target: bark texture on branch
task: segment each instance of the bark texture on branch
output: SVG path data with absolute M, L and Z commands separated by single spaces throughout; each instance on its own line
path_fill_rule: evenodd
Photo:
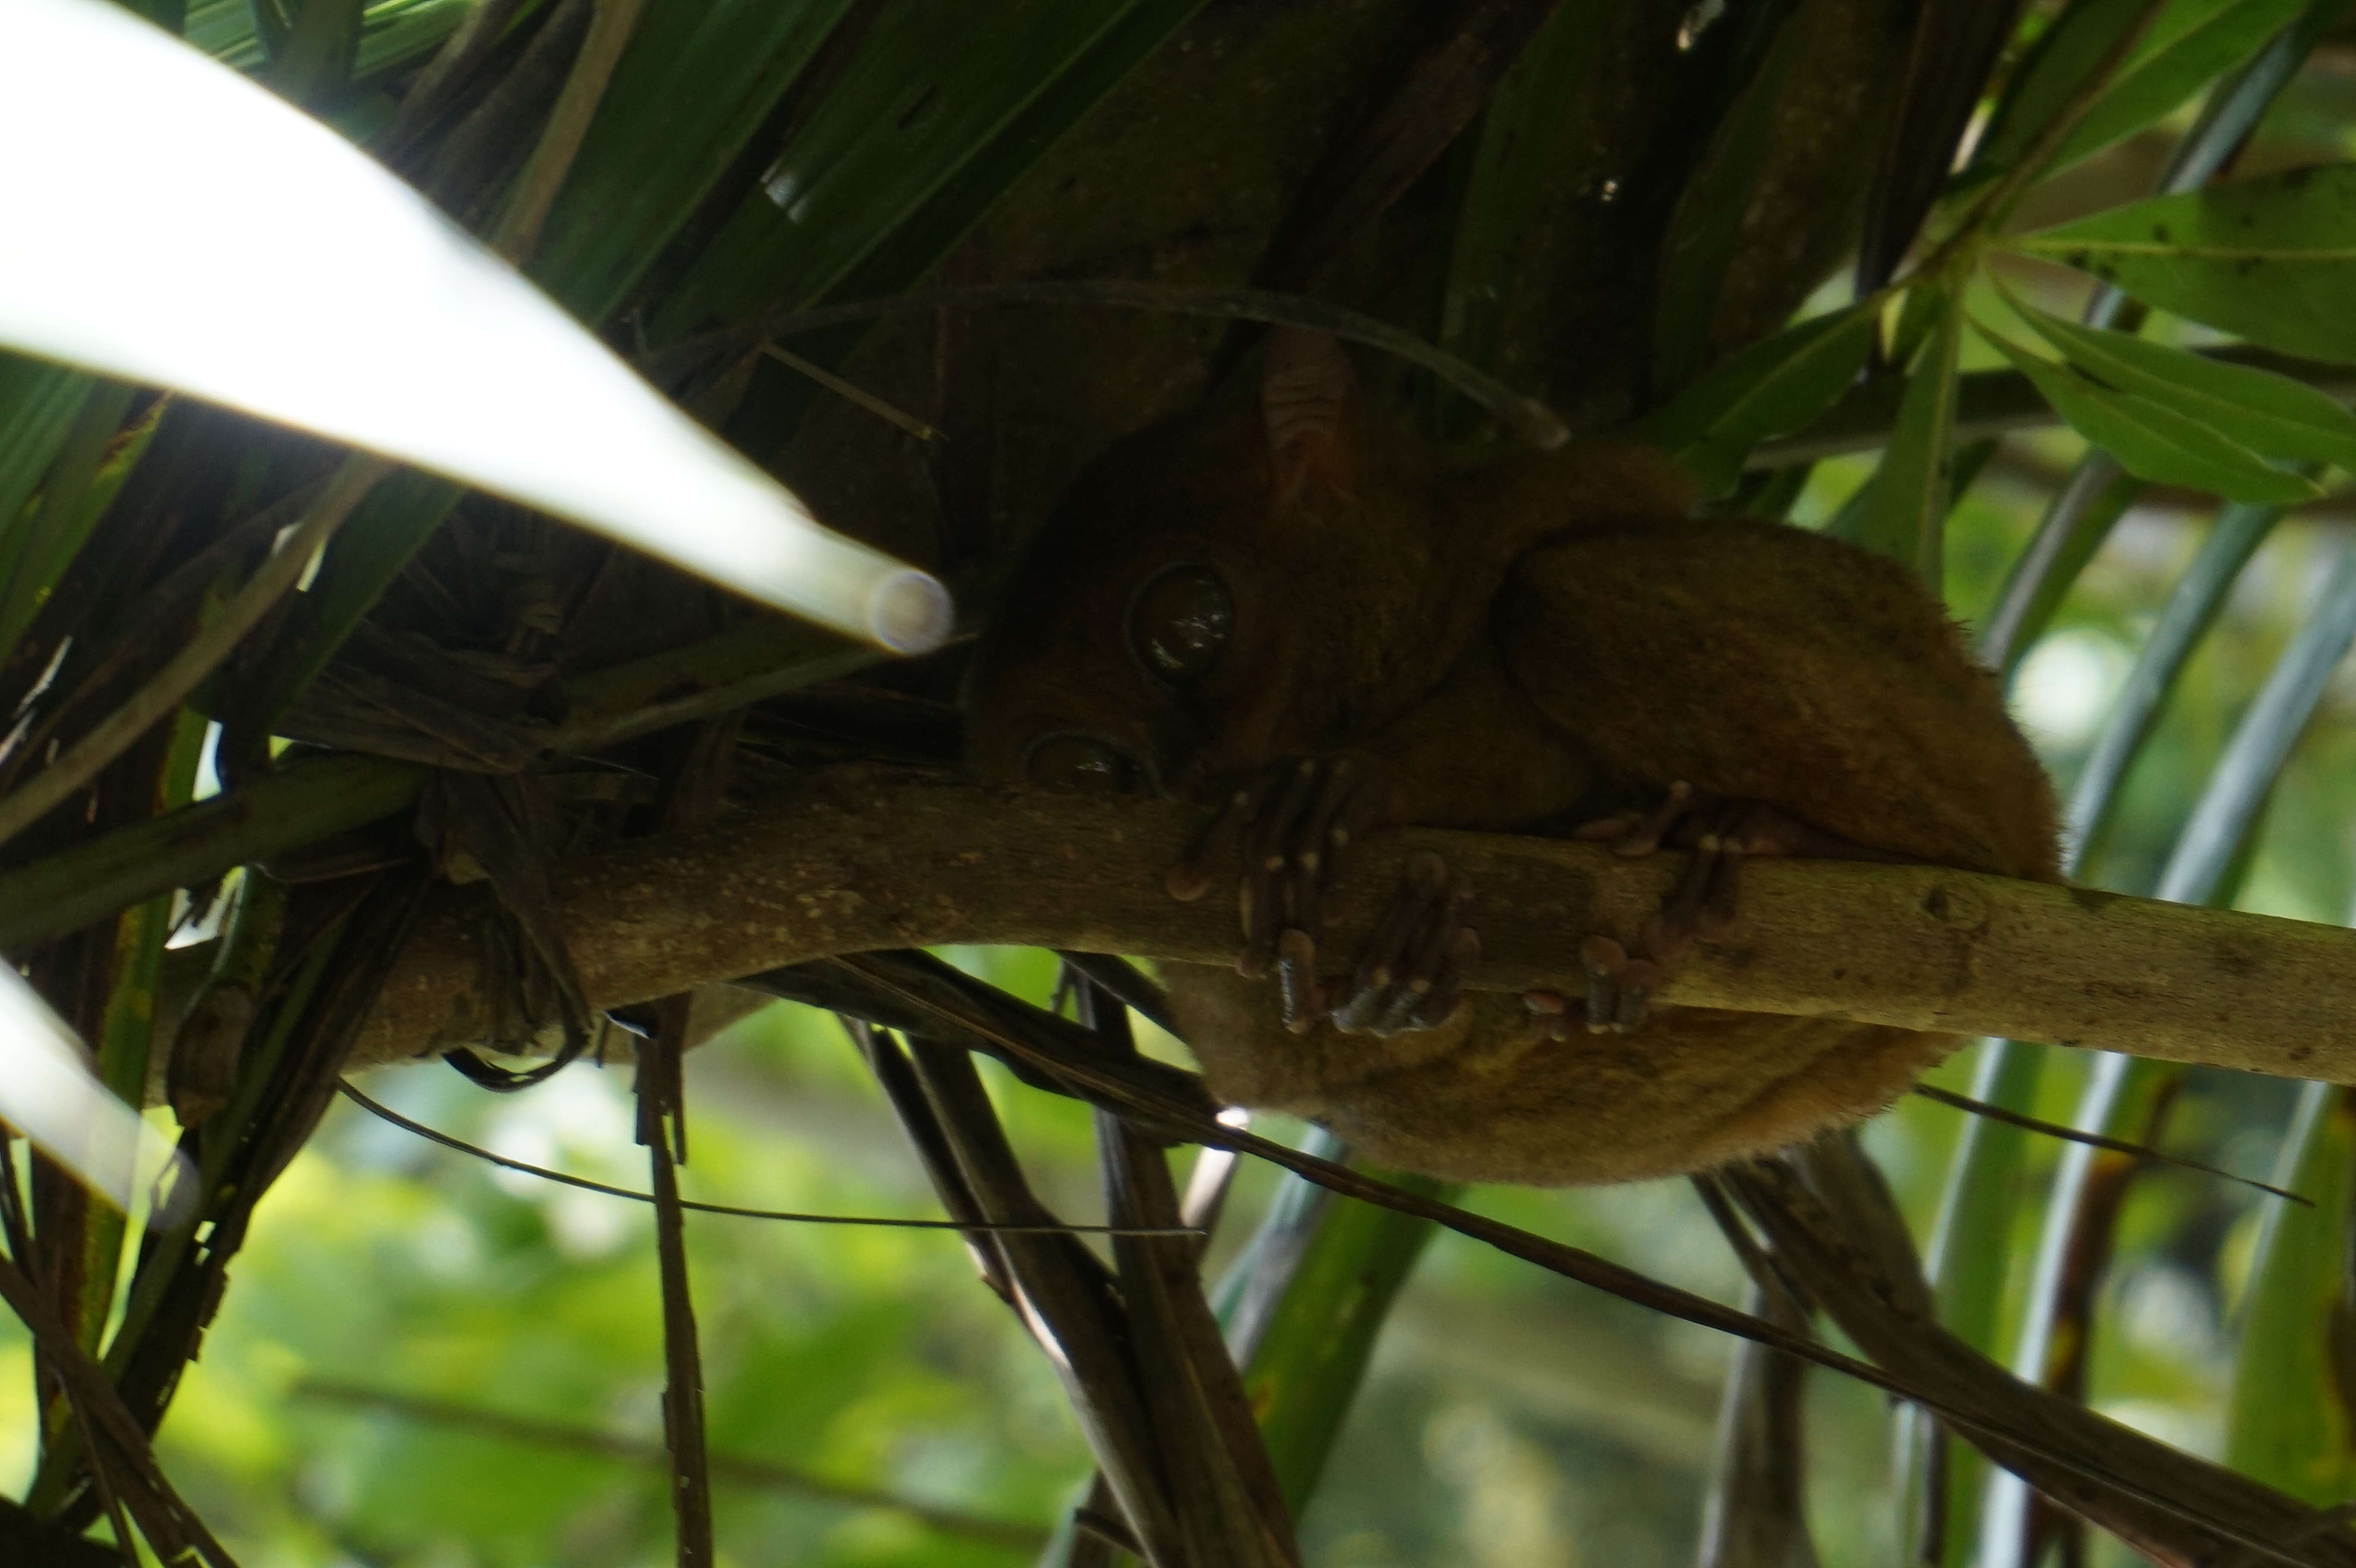
M 554 880 L 576 964 L 595 1005 L 618 1006 L 826 955 L 951 943 L 1044 945 L 1191 962 L 1226 962 L 1237 944 L 1234 903 L 1219 894 L 1188 906 L 1169 900 L 1162 882 L 1200 816 L 1179 803 L 1028 792 L 870 768 L 833 768 L 704 827 L 557 869 Z M 1736 927 L 1681 960 L 1660 995 L 1665 1002 L 1862 1019 L 1920 1029 L 1996 1034 L 2293 1076 L 2356 1083 L 2356 1045 L 2343 1021 L 2356 1009 L 2356 931 L 1923 867 L 1796 860 L 1751 864 Z M 1357 910 L 1375 912 L 1412 850 L 1435 849 L 1472 886 L 1483 952 L 1468 978 L 1478 988 L 1578 986 L 1578 944 L 1593 932 L 1633 937 L 1673 880 L 1681 855 L 1623 861 L 1590 844 L 1416 828 L 1354 850 L 1343 888 Z M 354 1057 L 355 1067 L 423 1054 L 478 1040 L 489 1013 L 477 933 L 490 906 L 476 888 L 450 891 L 402 958 Z M 1364 923 L 1344 921 L 1327 937 L 1336 957 L 1353 952 Z

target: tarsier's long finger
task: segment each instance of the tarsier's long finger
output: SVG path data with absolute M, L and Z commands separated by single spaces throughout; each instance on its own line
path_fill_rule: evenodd
M 1365 771 L 1348 758 L 1336 758 L 1326 764 L 1313 801 L 1288 833 L 1289 865 L 1288 919 L 1317 944 L 1323 941 L 1327 891 L 1332 885 L 1328 838 L 1365 784 Z
M 1478 954 L 1478 936 L 1461 923 L 1469 897 L 1460 892 L 1451 898 L 1430 931 L 1436 939 L 1418 951 L 1413 972 L 1399 985 L 1376 1029 L 1377 1033 L 1392 1034 L 1436 1028 L 1454 1011 L 1459 998 L 1462 967 Z
M 1481 946 L 1477 932 L 1469 927 L 1459 927 L 1451 939 L 1441 968 L 1430 988 L 1409 1017 L 1408 1028 L 1419 1029 L 1436 1029 L 1446 1022 L 1461 1003 L 1463 971 L 1480 956 Z
M 1237 846 L 1276 782 L 1263 773 L 1237 786 L 1223 804 L 1222 808 L 1165 878 L 1165 890 L 1178 901 L 1192 902 L 1205 895 L 1237 853 Z
M 1646 819 L 1646 814 L 1632 807 L 1581 823 L 1573 828 L 1571 836 L 1575 840 L 1595 842 L 1617 839 L 1633 831 Z
M 1326 1000 L 1315 974 L 1315 946 L 1305 933 L 1289 928 L 1278 939 L 1276 965 L 1280 984 L 1282 1022 L 1290 1033 L 1304 1033 L 1326 1013 Z
M 1344 1032 L 1367 1032 L 1384 1014 L 1391 989 L 1401 975 L 1415 943 L 1441 898 L 1448 879 L 1445 864 L 1436 856 L 1425 852 L 1409 859 L 1404 884 L 1361 947 L 1346 1002 L 1334 1013 L 1335 1027 Z
M 1723 842 L 1714 835 L 1706 834 L 1697 840 L 1688 862 L 1666 900 L 1647 923 L 1642 941 L 1643 950 L 1655 961 L 1667 962 L 1688 949 L 1701 927 L 1704 909 L 1730 854 Z
M 1287 768 L 1269 770 L 1274 787 L 1257 812 L 1246 841 L 1240 896 L 1246 947 L 1243 973 L 1262 975 L 1275 959 L 1279 933 L 1302 925 L 1291 904 L 1289 869 L 1293 827 L 1313 801 L 1324 770 L 1316 759 L 1303 759 Z
M 1322 886 L 1326 889 L 1337 889 L 1342 880 L 1344 862 L 1353 847 L 1379 827 L 1395 826 L 1406 820 L 1408 809 L 1403 794 L 1385 780 L 1359 769 L 1359 784 L 1342 800 L 1336 814 L 1323 834 L 1322 855 Z M 1338 916 L 1343 906 L 1337 902 L 1326 912 Z
M 1696 792 L 1688 781 L 1679 780 L 1668 784 L 1661 799 L 1648 811 L 1626 814 L 1612 819 L 1621 824 L 1618 833 L 1611 837 L 1610 848 L 1614 854 L 1632 859 L 1647 857 L 1657 851 L 1665 836 L 1692 808 Z
M 1662 980 L 1662 971 L 1657 965 L 1644 959 L 1631 959 L 1618 977 L 1618 993 L 1609 1025 L 1612 1032 L 1628 1033 L 1640 1029 L 1647 1017 L 1651 997 Z
M 1447 960 L 1456 931 L 1460 929 L 1463 899 L 1442 885 L 1428 904 L 1423 921 L 1409 944 L 1373 1028 L 1374 1033 L 1389 1036 L 1415 1027 L 1409 1020 L 1432 990 Z
M 1619 977 L 1629 966 L 1628 954 L 1616 940 L 1598 934 L 1585 939 L 1580 951 L 1585 983 L 1585 1020 L 1588 1032 L 1600 1033 L 1610 1029 L 1618 1007 Z
M 1643 1026 L 1652 995 L 1663 977 L 1659 965 L 1648 959 L 1630 956 L 1621 944 L 1608 937 L 1592 936 L 1582 944 L 1581 958 L 1587 979 L 1586 1029 L 1591 1033 L 1629 1033 Z

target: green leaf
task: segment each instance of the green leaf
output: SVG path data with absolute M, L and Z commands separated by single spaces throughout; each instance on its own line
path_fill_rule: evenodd
M 879 298 L 904 292 L 929 272 L 1054 145 L 1204 5 L 1204 0 L 1138 0 L 1026 101 L 981 146 L 932 146 L 925 166 L 898 172 L 935 181 L 918 207 L 905 213 L 885 205 L 846 210 L 834 242 L 861 259 L 830 285 L 792 269 L 795 256 L 807 258 L 787 219 L 766 191 L 755 191 L 701 256 L 680 289 L 656 311 L 651 336 L 658 340 L 778 304 Z M 812 382 L 796 374 L 770 399 L 756 391 L 728 426 L 732 439 L 750 450 L 770 450 L 787 440 L 814 393 Z M 868 328 L 855 325 L 800 340 L 798 350 L 824 368 L 838 365 Z M 841 113 L 878 112 L 837 101 L 840 84 L 813 112 L 813 123 Z M 915 49 L 899 66 L 911 80 L 922 80 L 937 63 Z M 887 123 L 871 130 L 887 143 L 894 130 Z M 1087 17 L 1068 12 L 1066 21 L 1080 27 Z
M 2075 222 L 2007 240 L 2012 250 L 2062 262 L 2102 278 L 2146 303 L 2281 351 L 2306 357 L 2356 361 L 2356 165 L 2333 165 L 2277 174 L 2115 208 Z
M 2111 453 L 2127 471 L 2152 482 L 2180 485 L 2239 501 L 2285 503 L 2313 498 L 2321 492 L 2309 479 L 2272 467 L 2257 453 L 2169 406 L 2136 393 L 2112 390 L 2072 367 L 2042 359 L 1981 325 L 1980 334 L 2011 359 L 2069 424 L 2090 442 Z
M 2212 80 L 2241 64 L 2299 13 L 2305 0 L 2179 0 L 2158 17 L 2127 62 L 2066 138 L 2051 163 L 2050 170 L 2059 170 L 2104 149 L 2172 112 Z
M 2305 0 L 2176 0 L 2158 16 L 2054 155 L 2048 173 L 2085 159 L 2168 114 L 2212 80 L 2244 62 L 2301 11 Z M 1974 172 L 1991 173 L 2014 166 L 2147 7 L 2147 0 L 2076 0 L 2040 39 L 2013 80 L 1973 163 Z
M 2322 392 L 2284 376 L 2259 369 L 2226 364 L 2129 333 L 2087 327 L 2015 300 L 2012 307 L 2076 368 L 2115 390 L 2138 394 L 2168 406 L 2265 457 L 2305 459 L 2356 471 L 2356 412 Z
M 1155 42 L 1194 8 L 1194 3 L 988 0 L 947 9 L 904 3 L 884 6 L 854 55 L 680 290 L 658 316 L 652 334 L 658 341 L 712 319 L 734 319 L 778 300 L 803 304 L 822 297 L 901 227 L 919 218 L 933 197 L 1023 121 L 1023 112 L 1120 28 L 1133 12 L 1174 13 L 1156 33 Z M 1000 170 L 988 195 L 994 201 L 1021 170 Z M 1058 135 L 1089 105 L 1081 103 L 1056 129 Z
M 554 207 L 530 271 L 584 321 L 603 320 L 733 162 L 848 9 L 851 0 L 771 0 L 753 5 L 708 2 L 651 5 L 643 13 Z
M 1697 475 L 1710 495 L 1731 489 L 1750 452 L 1761 442 L 1804 428 L 1829 408 L 1853 382 L 1872 344 L 1877 312 L 1864 304 L 1795 325 L 1727 358 L 1681 391 L 1644 421 L 1645 434 Z
M 2075 0 L 2040 37 L 2011 79 L 1972 160 L 1970 175 L 1992 174 L 2012 167 L 2124 34 L 2143 13 L 2147 0 Z
M 1945 295 L 1939 300 L 1912 368 L 1890 443 L 1869 484 L 1870 494 L 1858 522 L 1858 543 L 1911 565 L 1935 593 L 1939 590 L 1944 553 L 1944 522 L 1954 497 L 1951 470 L 1962 315 L 1959 301 Z
M 44 524 L 46 508 L 27 506 L 99 389 L 95 378 L 61 367 L 0 353 L 0 659 L 4 659 L 62 562 L 52 562 L 34 534 Z

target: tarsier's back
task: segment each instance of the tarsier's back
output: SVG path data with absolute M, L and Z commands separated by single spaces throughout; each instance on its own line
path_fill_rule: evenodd
M 1419 825 L 1558 834 L 1667 798 L 1789 824 L 1802 852 L 1912 859 L 2047 880 L 2058 878 L 2051 786 L 1945 614 L 1897 565 L 1778 524 L 1685 517 L 1677 482 L 1655 454 L 1623 446 L 1516 458 L 1456 473 L 1358 405 L 1338 349 L 1279 336 L 1265 410 L 1215 405 L 1117 446 L 1076 486 L 978 656 L 969 696 L 971 759 L 981 771 L 1042 784 L 1194 793 L 1301 754 L 1344 755 L 1394 783 Z M 1446 1177 L 1549 1184 L 1612 1181 L 1685 1171 L 1768 1150 L 1879 1111 L 1953 1043 L 1948 1038 L 1836 1020 L 1661 1007 L 1629 1031 L 1569 1029 L 1518 997 L 1475 993 L 1443 1017 L 1365 1033 L 1306 1020 L 1268 983 L 1222 969 L 1171 966 L 1172 1002 L 1216 1095 L 1322 1120 L 1378 1161 Z M 1515 912 L 1474 903 L 1474 923 L 1509 923 Z

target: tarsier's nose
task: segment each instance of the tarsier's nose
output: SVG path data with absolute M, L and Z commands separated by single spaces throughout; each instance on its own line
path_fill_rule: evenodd
M 1044 734 L 1033 741 L 1023 758 L 1023 773 L 1028 782 L 1041 786 L 1100 794 L 1137 794 L 1148 785 L 1146 771 L 1123 751 L 1098 736 L 1066 731 Z

